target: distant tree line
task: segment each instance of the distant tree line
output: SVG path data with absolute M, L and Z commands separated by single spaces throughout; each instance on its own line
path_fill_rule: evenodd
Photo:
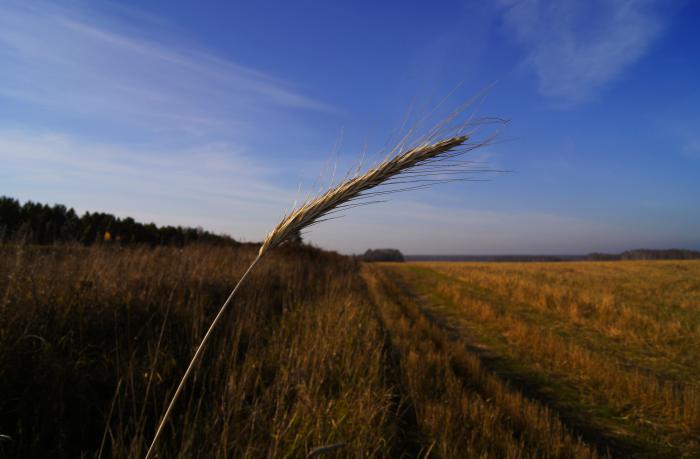
M 487 262 L 551 262 L 574 261 L 583 259 L 587 256 L 577 255 L 408 255 L 404 257 L 409 261 L 447 261 Z
M 553 262 L 576 261 L 608 261 L 631 260 L 673 260 L 700 259 L 700 251 L 680 249 L 665 249 L 661 250 L 645 249 L 638 249 L 617 253 L 602 253 L 596 252 L 585 255 L 408 255 L 404 257 L 409 261 L 453 261 L 494 262 Z
M 675 260 L 700 259 L 700 251 L 687 250 L 683 249 L 664 249 L 660 250 L 646 249 L 637 249 L 623 252 L 618 254 L 594 253 L 587 255 L 586 259 L 591 260 L 603 261 L 610 260 Z
M 196 242 L 200 242 L 219 245 L 227 245 L 238 244 L 235 240 L 227 236 L 214 234 L 199 228 L 164 226 L 158 226 L 153 223 L 145 224 L 137 222 L 132 217 L 120 218 L 110 214 L 98 212 L 85 212 L 81 217 L 71 208 L 61 205 L 49 205 L 28 201 L 22 204 L 16 199 L 3 196 L 0 200 L 0 242 L 19 241 L 35 244 L 53 244 L 59 242 L 77 242 L 86 245 L 97 243 L 124 244 L 170 245 L 181 246 Z

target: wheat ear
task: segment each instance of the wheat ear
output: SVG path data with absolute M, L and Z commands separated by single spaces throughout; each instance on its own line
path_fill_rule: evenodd
M 269 251 L 282 243 L 292 234 L 318 222 L 333 211 L 353 201 L 366 196 L 368 191 L 388 182 L 405 172 L 426 165 L 440 168 L 434 162 L 439 159 L 449 159 L 461 153 L 453 151 L 469 139 L 468 135 L 460 135 L 430 144 L 423 144 L 387 159 L 361 174 L 348 179 L 317 197 L 304 203 L 285 217 L 280 222 L 267 236 L 260 248 L 256 257 L 240 279 L 216 315 L 197 348 L 184 374 L 161 419 L 145 458 L 149 459 L 153 456 L 156 443 L 189 376 L 200 356 L 213 330 L 223 315 L 240 286 L 261 258 Z M 423 173 L 427 175 L 432 173 L 430 169 Z M 476 144 L 473 148 L 484 144 Z M 431 181 L 447 181 L 441 179 Z

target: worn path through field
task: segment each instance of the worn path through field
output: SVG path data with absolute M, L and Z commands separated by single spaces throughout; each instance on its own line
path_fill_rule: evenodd
M 399 290 L 412 300 L 416 307 L 429 321 L 443 330 L 451 340 L 457 342 L 479 358 L 484 368 L 530 399 L 549 407 L 575 435 L 580 437 L 603 453 L 607 451 L 614 457 L 682 457 L 684 453 L 669 445 L 664 445 L 640 439 L 639 434 L 625 422 L 608 416 L 599 416 L 596 412 L 577 400 L 577 387 L 548 377 L 517 361 L 501 352 L 501 344 L 485 332 L 474 319 L 455 309 L 454 305 L 439 300 L 438 296 L 422 291 L 416 286 L 415 277 L 404 268 L 386 266 L 382 268 L 388 279 L 397 285 Z

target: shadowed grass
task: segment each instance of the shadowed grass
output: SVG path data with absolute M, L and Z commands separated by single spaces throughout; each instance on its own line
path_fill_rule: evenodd
M 22 248 L 3 250 L 0 266 L 0 433 L 12 438 L 0 444 L 4 457 L 98 457 L 138 457 L 144 454 L 153 433 L 152 428 L 173 390 L 177 376 L 212 318 L 212 306 L 227 296 L 230 281 L 240 275 L 257 252 L 257 247 L 233 249 L 202 247 L 148 249 L 72 248 L 37 250 Z M 162 457 L 303 457 L 314 448 L 336 442 L 347 444 L 338 454 L 352 452 L 384 454 L 391 449 L 400 450 L 397 422 L 392 410 L 392 387 L 385 382 L 379 323 L 363 297 L 364 288 L 353 260 L 303 247 L 278 250 L 240 292 L 240 306 L 228 315 L 211 351 L 203 353 L 203 362 L 172 416 L 178 433 L 165 429 L 160 448 Z

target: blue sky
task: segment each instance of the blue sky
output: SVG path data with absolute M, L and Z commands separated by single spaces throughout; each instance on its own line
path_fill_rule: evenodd
M 136 2 L 40 2 L 3 0 L 0 16 L 0 194 L 75 207 L 77 211 L 98 210 L 158 223 L 200 226 L 246 240 L 259 241 L 293 203 L 361 160 L 365 147 L 370 164 L 388 142 L 396 139 L 408 113 L 410 121 L 428 112 L 454 89 L 446 105 L 454 107 L 488 87 L 485 99 L 469 113 L 511 119 L 497 143 L 473 156 L 512 173 L 490 176 L 491 181 L 442 185 L 432 189 L 393 195 L 391 202 L 350 211 L 343 219 L 316 226 L 306 238 L 319 246 L 351 254 L 372 247 L 395 247 L 412 254 L 579 253 L 669 247 L 700 248 L 700 9 L 698 2 L 647 1 L 347 2 L 187 2 L 149 0 Z

